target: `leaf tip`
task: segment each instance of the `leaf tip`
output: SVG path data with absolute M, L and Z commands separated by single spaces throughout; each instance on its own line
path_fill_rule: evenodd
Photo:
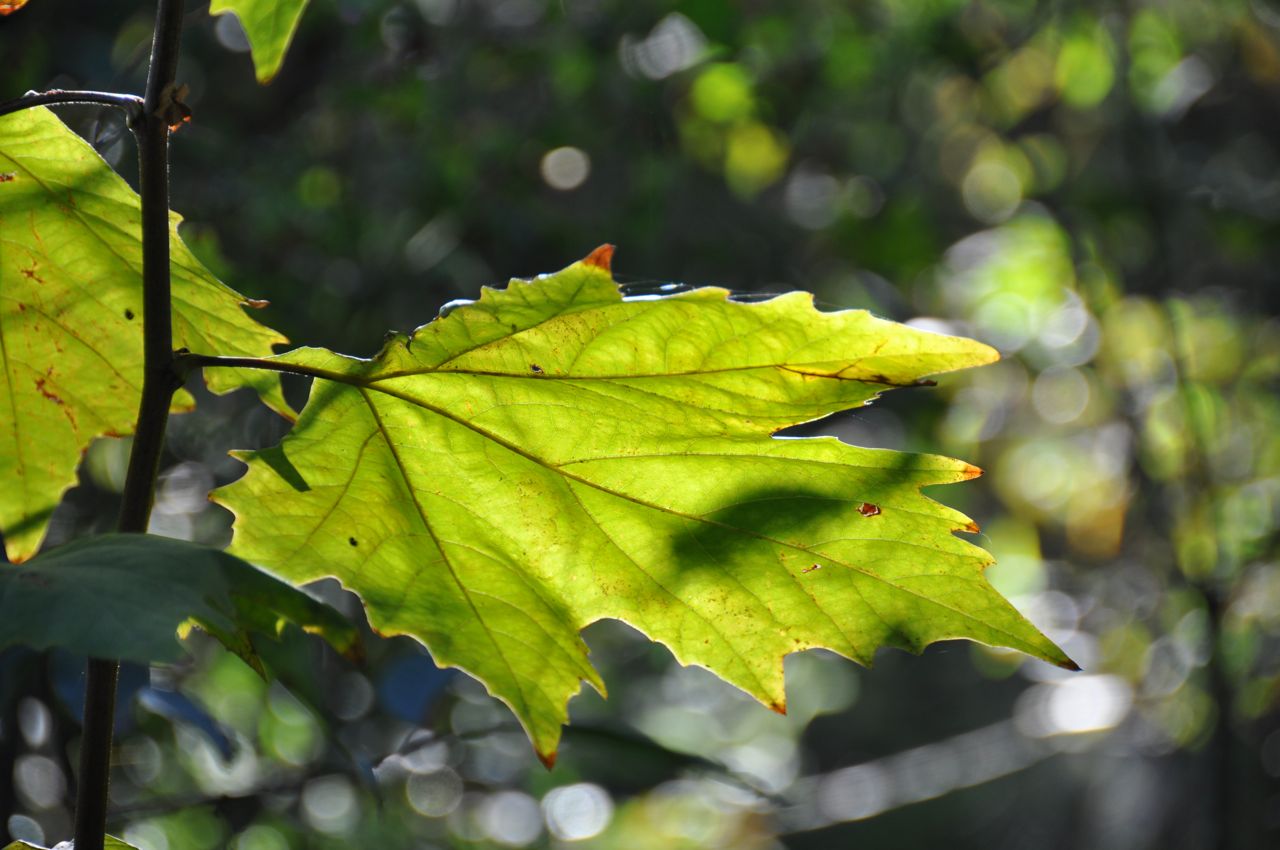
M 770 703 L 768 707 L 773 711 L 784 716 L 787 714 L 787 710 L 785 700 L 779 700 Z
M 969 533 L 979 533 L 981 529 L 978 523 L 972 520 L 970 520 L 963 528 L 962 530 Z
M 547 770 L 552 770 L 555 766 L 558 754 L 556 750 L 552 750 L 544 754 L 541 750 L 537 752 L 537 757 Z
M 972 464 L 965 463 L 962 472 L 963 480 L 967 480 L 979 477 L 984 474 L 984 470 Z
M 612 259 L 615 249 L 614 245 L 606 243 L 601 245 L 595 249 L 581 261 L 585 265 L 598 268 L 611 275 L 611 265 Z
M 1064 655 L 1063 660 L 1056 662 L 1056 666 L 1072 672 L 1079 672 L 1083 669 L 1074 661 Z
M 300 625 L 305 633 L 317 636 L 327 641 L 341 656 L 354 665 L 361 666 L 366 662 L 367 656 L 363 640 L 358 632 L 353 628 L 337 634 L 327 625 L 313 623 Z

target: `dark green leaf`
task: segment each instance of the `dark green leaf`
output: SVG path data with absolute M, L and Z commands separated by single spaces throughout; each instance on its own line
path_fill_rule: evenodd
M 276 636 L 287 622 L 321 635 L 342 652 L 355 653 L 358 639 L 354 627 L 328 605 L 243 561 L 216 549 L 155 536 L 112 534 L 80 540 L 41 555 L 24 565 L 0 568 L 0 648 L 20 643 L 39 649 L 61 647 L 80 654 L 146 663 L 173 661 L 183 656 L 178 637 L 193 624 L 206 630 L 260 671 L 262 667 L 250 644 L 250 632 Z

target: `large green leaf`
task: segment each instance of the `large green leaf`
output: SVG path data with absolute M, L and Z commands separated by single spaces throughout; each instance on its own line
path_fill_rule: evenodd
M 51 513 L 65 490 L 75 483 L 75 468 L 84 450 L 96 436 L 131 434 L 142 382 L 142 322 L 140 205 L 138 197 L 92 148 L 43 107 L 0 117 L 0 360 L 0 505 L 0 524 L 9 558 L 20 562 L 38 550 Z M 177 235 L 178 216 L 173 215 L 171 230 L 175 346 L 249 355 L 267 354 L 285 338 L 245 314 L 246 299 L 217 280 L 191 253 Z M 288 413 L 277 380 L 223 374 L 210 385 L 217 392 L 253 385 L 275 409 Z M 192 400 L 184 393 L 175 398 L 175 411 L 189 408 Z
M 357 636 L 355 628 L 330 607 L 286 583 L 223 551 L 182 541 L 147 535 L 112 534 L 82 539 L 37 556 L 27 564 L 0 569 L 0 648 L 20 644 L 42 649 L 61 647 L 80 654 L 146 663 L 175 661 L 183 656 L 177 637 L 191 624 L 203 628 L 258 669 L 262 668 L 250 640 L 251 632 L 275 637 L 287 622 L 324 636 L 341 652 L 354 652 Z
M 275 77 L 283 63 L 285 54 L 307 4 L 307 0 L 212 0 L 208 9 L 211 15 L 233 12 L 239 19 L 249 41 L 258 81 L 265 84 Z
M 556 274 L 511 284 L 409 334 L 396 334 L 372 361 L 304 348 L 272 359 L 278 368 L 318 376 L 297 426 L 279 447 L 244 454 L 249 474 L 215 495 L 238 516 L 232 550 L 297 582 L 333 575 L 362 597 L 377 630 L 419 638 L 441 664 L 464 667 L 513 708 L 544 758 L 553 757 L 569 698 L 584 680 L 604 691 L 578 631 L 602 617 L 621 619 L 668 647 L 682 663 L 700 665 L 783 711 L 783 657 L 809 647 L 827 647 L 867 665 L 883 644 L 918 651 L 934 640 L 962 637 L 1017 649 L 1064 666 L 1072 662 L 991 588 L 982 575 L 990 556 L 951 533 L 977 529 L 966 517 L 921 495 L 920 487 L 972 479 L 980 470 L 955 459 L 852 447 L 833 438 L 775 439 L 774 431 L 863 403 L 887 388 L 914 384 L 923 376 L 990 362 L 996 352 L 974 341 L 924 332 L 854 311 L 819 313 L 805 292 L 754 304 L 736 303 L 714 287 L 656 299 L 623 299 L 607 270 L 607 250 Z

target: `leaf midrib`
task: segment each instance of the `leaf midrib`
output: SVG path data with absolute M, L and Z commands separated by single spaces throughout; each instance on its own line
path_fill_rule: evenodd
M 595 375 L 542 373 L 471 369 L 455 369 L 438 366 L 388 372 L 367 379 L 368 385 L 400 378 L 449 374 L 484 377 L 500 377 L 547 381 L 561 380 L 582 381 L 614 381 L 692 377 L 707 375 L 774 369 L 807 377 L 864 383 L 899 388 L 914 386 L 916 382 L 896 382 L 888 379 L 876 380 L 870 377 L 847 377 L 838 373 L 806 372 L 801 367 L 815 367 L 832 362 L 828 360 L 793 363 L 766 363 L 734 367 L 726 367 L 653 373 L 593 374 Z M 903 353 L 899 355 L 876 355 L 877 359 L 913 361 L 919 359 L 920 354 Z M 839 371 L 849 371 L 856 363 Z M 946 352 L 923 352 L 926 355 Z
M 372 416 L 374 423 L 390 452 L 421 522 L 434 543 L 455 584 L 464 596 L 477 621 L 481 624 L 514 683 L 524 712 L 532 712 L 532 707 L 521 683 L 521 679 L 516 673 L 500 642 L 496 638 L 475 604 L 470 590 L 461 579 L 419 499 L 403 460 L 379 412 L 370 399 L 366 388 L 356 387 Z

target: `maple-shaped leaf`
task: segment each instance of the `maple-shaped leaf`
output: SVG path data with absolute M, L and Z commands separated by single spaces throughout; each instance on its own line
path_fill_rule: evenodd
M 249 42 L 258 81 L 264 84 L 273 79 L 279 71 L 308 0 L 212 0 L 209 7 L 209 14 L 216 15 L 232 12 L 238 18 Z
M 137 415 L 143 372 L 140 203 L 137 195 L 94 150 L 47 109 L 37 108 L 0 117 L 0 482 L 0 528 L 10 560 L 23 561 L 38 549 L 52 512 L 63 492 L 75 483 L 77 462 L 93 438 L 104 435 L 128 436 Z M 175 347 L 264 356 L 285 338 L 246 315 L 247 299 L 219 282 L 192 254 L 177 235 L 178 216 L 174 214 L 170 230 Z M 289 414 L 276 376 L 221 373 L 209 383 L 215 393 L 252 385 L 273 408 Z M 174 410 L 190 409 L 191 397 L 183 392 L 174 399 Z
M 680 662 L 702 666 L 780 711 L 784 708 L 783 656 L 821 646 L 868 665 L 881 645 L 918 651 L 934 640 L 962 638 L 1013 648 L 1067 667 L 1070 660 L 991 588 L 982 573 L 991 556 L 952 533 L 977 528 L 964 516 L 921 495 L 920 487 L 974 478 L 978 469 L 950 458 L 853 447 L 833 438 L 777 439 L 777 430 L 864 403 L 886 388 L 912 385 L 926 375 L 987 363 L 998 355 L 985 345 L 877 319 L 865 311 L 817 312 L 806 292 L 752 304 L 733 302 L 724 289 L 705 288 L 667 297 L 626 300 L 610 277 L 607 246 L 563 271 L 495 290 L 408 335 L 396 334 L 372 361 L 304 348 L 271 359 L 271 367 L 317 377 L 299 423 L 279 447 L 243 454 L 248 475 L 214 495 L 237 515 L 232 551 L 297 582 L 332 575 L 361 596 L 375 629 L 422 640 L 439 664 L 464 668 L 515 710 L 544 760 L 552 760 L 570 699 L 584 681 L 605 690 L 578 632 L 603 617 L 622 620 L 669 648 Z

